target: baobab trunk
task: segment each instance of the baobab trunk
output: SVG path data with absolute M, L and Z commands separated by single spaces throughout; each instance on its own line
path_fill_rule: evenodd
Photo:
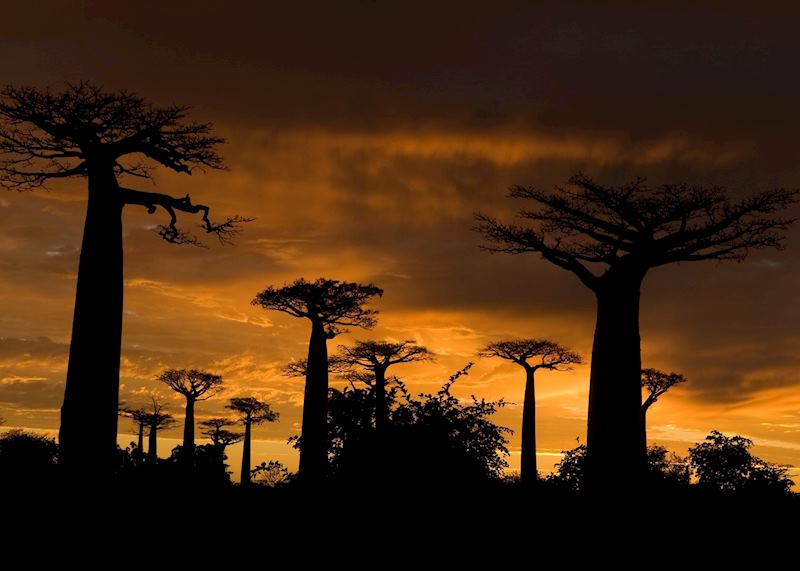
M 536 481 L 538 477 L 536 450 L 536 426 L 535 393 L 534 377 L 535 371 L 532 367 L 526 367 L 526 382 L 524 398 L 521 441 L 521 479 L 523 483 L 528 484 Z
M 309 347 L 304 398 L 302 437 L 300 453 L 299 476 L 307 482 L 319 482 L 324 478 L 327 466 L 327 407 L 328 373 L 327 336 L 322 322 L 312 321 L 312 330 Z
M 245 421 L 245 430 L 243 442 L 243 446 L 241 470 L 241 477 L 240 482 L 242 486 L 249 485 L 251 478 L 251 453 L 250 449 L 251 445 L 251 421 L 249 417 Z
M 385 370 L 378 368 L 375 372 L 375 403 L 376 425 L 376 431 L 383 434 L 388 424 L 388 408 L 387 404 Z
M 640 287 L 645 271 L 626 270 L 608 274 L 596 291 L 597 301 L 597 319 L 592 352 L 587 437 L 587 485 L 592 492 L 625 492 L 634 490 L 644 474 L 645 460 L 641 446 L 641 364 L 639 322 Z
M 78 271 L 73 322 L 66 383 L 59 435 L 60 461 L 71 474 L 82 477 L 109 475 L 114 467 L 117 443 L 118 399 L 123 297 L 122 203 L 112 167 L 104 169 L 90 168 L 88 184 L 88 204 Z
M 187 463 L 191 464 L 194 457 L 194 449 L 195 445 L 194 436 L 194 412 L 195 400 L 192 398 L 187 398 L 186 401 L 183 441 L 183 460 Z
M 646 458 L 647 452 L 647 436 L 646 421 L 647 407 L 642 405 L 640 414 L 641 416 L 640 425 L 641 423 L 640 438 L 640 442 L 641 452 Z
M 147 455 L 148 463 L 152 462 L 156 462 L 158 458 L 157 453 L 157 429 L 154 425 L 150 427 L 148 442 L 148 451 Z
M 137 445 L 136 458 L 136 463 L 140 464 L 143 458 L 143 452 L 144 430 L 144 423 L 140 422 L 139 424 Z

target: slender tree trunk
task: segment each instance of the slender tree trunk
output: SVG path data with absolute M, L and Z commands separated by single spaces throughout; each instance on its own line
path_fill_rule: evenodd
M 613 274 L 609 272 L 596 292 L 598 308 L 592 355 L 587 435 L 587 486 L 594 493 L 629 493 L 634 491 L 644 475 L 645 460 L 641 446 L 641 365 L 639 323 L 640 286 L 645 271 L 618 271 Z
M 148 444 L 148 450 L 147 457 L 148 463 L 154 463 L 158 460 L 157 449 L 157 429 L 155 426 L 151 426 L 149 431 Z
M 376 431 L 380 434 L 384 433 L 388 425 L 388 417 L 389 413 L 386 392 L 386 368 L 377 367 L 375 370 L 375 385 L 374 389 L 375 397 L 375 413 Z
M 243 442 L 243 446 L 241 470 L 241 477 L 240 482 L 242 486 L 250 485 L 251 475 L 250 471 L 251 469 L 251 422 L 250 418 L 245 418 L 245 430 Z
M 535 369 L 530 366 L 526 368 L 526 384 L 524 397 L 521 441 L 521 479 L 524 484 L 529 484 L 536 481 L 538 477 L 536 450 L 536 422 L 535 399 L 535 386 L 534 381 Z
M 71 474 L 80 477 L 94 477 L 111 474 L 114 468 L 117 443 L 119 376 L 123 300 L 122 203 L 112 167 L 101 169 L 91 167 L 88 182 L 88 204 L 78 271 L 73 322 L 66 383 L 59 435 L 60 461 Z
M 138 436 L 136 456 L 135 460 L 137 465 L 142 463 L 143 455 L 144 429 L 144 423 L 140 421 L 138 429 Z
M 194 413 L 195 399 L 187 396 L 186 401 L 183 442 L 183 459 L 187 464 L 191 465 L 194 457 L 195 440 L 194 437 Z
M 304 401 L 299 470 L 299 477 L 308 482 L 320 482 L 327 472 L 327 407 L 328 373 L 327 338 L 322 322 L 312 320 L 312 330 L 309 345 Z

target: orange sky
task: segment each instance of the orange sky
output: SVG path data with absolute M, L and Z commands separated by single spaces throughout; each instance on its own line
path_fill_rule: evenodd
M 159 103 L 193 104 L 196 119 L 213 121 L 229 142 L 223 150 L 231 171 L 188 177 L 158 171 L 157 189 L 210 204 L 219 215 L 238 213 L 256 218 L 234 247 L 190 248 L 162 244 L 152 227 L 163 220 L 131 206 L 125 212 L 126 277 L 122 399 L 136 406 L 158 393 L 178 415 L 181 401 L 155 384 L 153 377 L 165 367 L 203 367 L 225 375 L 227 393 L 198 406 L 198 418 L 221 414 L 226 397 L 260 395 L 281 411 L 281 423 L 257 428 L 254 462 L 277 457 L 290 464 L 296 461 L 284 442 L 299 430 L 303 382 L 280 375 L 283 363 L 304 356 L 308 323 L 249 306 L 253 295 L 268 285 L 319 277 L 373 282 L 385 289 L 379 324 L 372 332 L 352 331 L 330 345 L 368 338 L 415 339 L 437 353 L 438 361 L 396 368 L 414 390 L 431 390 L 472 359 L 480 345 L 509 336 L 546 336 L 589 356 L 594 316 L 593 297 L 570 275 L 532 256 L 510 257 L 480 252 L 480 238 L 470 230 L 474 210 L 511 217 L 516 207 L 503 197 L 509 184 L 557 184 L 579 169 L 610 184 L 644 174 L 654 182 L 725 183 L 736 193 L 800 184 L 794 137 L 800 126 L 795 106 L 800 80 L 785 72 L 799 55 L 784 28 L 791 19 L 748 13 L 731 6 L 723 13 L 632 7 L 600 12 L 545 4 L 536 9 L 504 4 L 491 12 L 397 9 L 391 5 L 301 14 L 248 2 L 219 14 L 212 3 L 192 3 L 189 11 L 142 2 L 136 11 L 88 1 L 82 9 L 53 2 L 47 22 L 35 21 L 29 7 L 14 7 L 2 25 L 0 79 L 42 85 L 87 78 L 111 88 L 131 89 Z M 682 453 L 712 429 L 747 435 L 766 459 L 800 466 L 799 233 L 794 229 L 785 252 L 755 252 L 742 264 L 685 265 L 654 270 L 645 281 L 642 299 L 643 364 L 684 373 L 691 380 L 662 399 L 650 412 L 649 437 Z M 65 371 L 85 194 L 78 180 L 43 193 L 0 193 L 0 412 L 8 427 L 57 428 Z M 584 440 L 589 367 L 583 366 L 570 373 L 542 373 L 539 378 L 538 435 L 542 469 L 558 460 L 557 452 Z M 498 360 L 480 360 L 455 392 L 514 402 L 496 418 L 515 430 L 521 419 L 522 371 Z M 231 449 L 233 468 L 238 466 L 238 446 Z M 164 435 L 178 439 L 180 426 Z

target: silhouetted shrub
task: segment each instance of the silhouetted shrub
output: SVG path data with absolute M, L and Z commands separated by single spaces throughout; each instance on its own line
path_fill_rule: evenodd
M 365 389 L 331 390 L 329 400 L 329 457 L 333 474 L 338 479 L 366 484 L 387 485 L 390 481 L 407 485 L 426 483 L 447 484 L 472 482 L 500 478 L 507 465 L 506 434 L 512 431 L 494 424 L 490 418 L 504 401 L 491 402 L 474 398 L 464 403 L 449 392 L 457 379 L 469 371 L 468 365 L 449 379 L 438 392 L 412 395 L 400 381 L 387 394 L 390 411 L 390 421 L 385 433 L 376 432 L 374 422 L 374 405 L 370 391 Z
M 692 472 L 697 479 L 697 485 L 707 490 L 724 493 L 768 494 L 781 494 L 789 492 L 793 482 L 787 475 L 787 468 L 771 464 L 751 454 L 752 440 L 737 435 L 729 437 L 714 429 L 704 441 L 689 449 L 689 459 Z
M 0 435 L 0 479 L 13 481 L 28 482 L 49 478 L 55 472 L 58 456 L 58 446 L 54 439 L 47 436 L 24 431 L 19 429 L 14 429 Z

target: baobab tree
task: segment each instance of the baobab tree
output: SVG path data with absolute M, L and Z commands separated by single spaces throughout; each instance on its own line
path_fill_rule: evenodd
M 148 439 L 148 446 L 147 459 L 149 463 L 154 463 L 158 460 L 157 449 L 157 440 L 158 430 L 165 429 L 172 427 L 176 422 L 172 414 L 163 412 L 164 406 L 158 403 L 157 399 L 152 399 L 152 412 L 148 413 L 147 418 L 147 425 L 149 430 Z
M 546 260 L 575 274 L 597 297 L 597 318 L 592 352 L 587 437 L 587 473 L 590 487 L 597 489 L 629 489 L 644 477 L 645 459 L 640 446 L 641 422 L 641 364 L 639 322 L 640 287 L 649 270 L 666 264 L 708 260 L 742 260 L 755 248 L 782 248 L 787 229 L 794 220 L 779 214 L 798 200 L 798 190 L 771 189 L 736 201 L 721 187 L 680 184 L 648 185 L 643 178 L 621 186 L 603 186 L 581 173 L 552 191 L 518 186 L 510 189 L 510 197 L 529 201 L 533 206 L 521 210 L 518 215 L 530 225 L 507 224 L 487 215 L 477 214 L 478 230 L 487 239 L 486 250 L 514 254 L 536 252 Z
M 200 244 L 198 239 L 177 226 L 178 213 L 201 214 L 202 231 L 227 242 L 248 219 L 236 216 L 219 223 L 211 222 L 209 206 L 193 203 L 191 198 L 131 189 L 119 183 L 123 175 L 148 179 L 157 165 L 188 175 L 199 169 L 221 169 L 224 165 L 216 150 L 224 140 L 212 135 L 212 124 L 187 121 L 188 108 L 181 106 L 156 107 L 140 96 L 125 92 L 108 92 L 85 82 L 56 93 L 31 87 L 7 87 L 0 92 L 0 187 L 22 191 L 38 189 L 54 181 L 77 177 L 87 179 L 88 202 L 80 256 L 68 366 L 59 437 L 60 463 L 85 475 L 110 474 L 116 453 L 117 419 L 123 302 L 122 209 L 127 205 L 142 206 L 152 215 L 160 208 L 167 216 L 167 223 L 159 227 L 159 234 L 166 242 Z
M 201 433 L 211 439 L 213 445 L 221 465 L 225 458 L 225 451 L 228 446 L 238 442 L 242 439 L 243 434 L 238 432 L 233 432 L 227 428 L 239 424 L 231 419 L 224 418 L 211 418 L 199 423 L 203 428 Z
M 494 342 L 486 345 L 478 354 L 482 357 L 497 357 L 513 362 L 524 369 L 526 381 L 524 394 L 521 439 L 521 482 L 528 484 L 538 479 L 536 447 L 535 373 L 539 370 L 564 371 L 571 370 L 574 365 L 583 363 L 580 355 L 554 342 L 542 339 L 516 339 Z
M 280 288 L 269 287 L 255 296 L 252 303 L 267 309 L 283 312 L 295 317 L 308 319 L 311 323 L 311 333 L 306 368 L 306 377 L 300 451 L 299 477 L 307 481 L 317 482 L 323 478 L 327 470 L 327 426 L 328 358 L 327 341 L 334 338 L 348 327 L 372 328 L 375 324 L 377 311 L 368 309 L 363 306 L 376 296 L 382 296 L 383 290 L 371 284 L 361 284 L 320 278 L 313 282 L 301 279 Z
M 268 404 L 259 400 L 254 397 L 238 397 L 230 399 L 229 404 L 225 407 L 238 413 L 245 428 L 244 437 L 242 458 L 241 475 L 240 483 L 243 485 L 249 485 L 251 477 L 251 428 L 253 424 L 260 424 L 266 422 L 273 422 L 277 421 L 280 414 L 272 410 Z
M 191 463 L 194 453 L 194 409 L 196 402 L 211 398 L 223 390 L 223 378 L 219 375 L 193 369 L 170 369 L 163 372 L 158 376 L 158 380 L 184 397 L 186 402 L 185 409 L 183 444 L 182 448 L 184 461 Z
M 134 462 L 139 465 L 143 459 L 144 431 L 149 422 L 149 414 L 147 410 L 143 408 L 133 408 L 125 407 L 120 409 L 120 414 L 127 417 L 131 418 L 136 425 L 138 437 L 137 438 L 137 448 L 134 457 Z
M 400 342 L 374 341 L 357 341 L 353 346 L 338 346 L 338 362 L 352 370 L 345 373 L 355 373 L 355 376 L 369 385 L 375 402 L 375 426 L 378 433 L 385 431 L 389 419 L 389 410 L 387 400 L 387 379 L 386 374 L 389 367 L 397 364 L 432 360 L 433 355 L 427 348 L 409 340 Z M 359 376 L 362 371 L 368 374 Z
M 687 378 L 681 374 L 673 372 L 669 373 L 651 368 L 646 368 L 641 371 L 641 387 L 647 391 L 647 395 L 641 405 L 641 444 L 646 454 L 647 444 L 646 417 L 648 410 L 658 399 L 675 385 L 686 382 Z

